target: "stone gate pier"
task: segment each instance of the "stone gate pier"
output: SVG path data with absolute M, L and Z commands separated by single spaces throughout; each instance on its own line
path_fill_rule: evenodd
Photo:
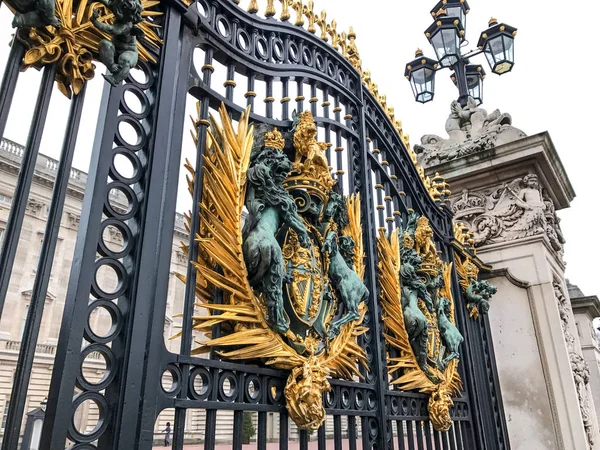
M 472 101 L 464 109 L 455 103 L 445 126 L 450 138 L 428 135 L 414 149 L 428 176 L 438 173 L 450 183 L 452 195 L 447 203 L 455 215 L 455 220 L 466 225 L 473 232 L 478 256 L 493 268 L 489 281 L 498 287 L 498 293 L 492 300 L 489 316 L 511 446 L 513 450 L 581 449 L 600 448 L 597 417 L 592 392 L 592 381 L 599 380 L 598 365 L 589 366 L 590 356 L 584 357 L 577 327 L 583 319 L 576 323 L 564 273 L 563 247 L 566 237 L 562 233 L 557 211 L 569 207 L 575 193 L 548 132 L 528 136 L 513 126 L 511 117 L 498 111 L 489 114 Z M 577 311 L 590 315 L 595 311 L 589 301 L 577 303 Z

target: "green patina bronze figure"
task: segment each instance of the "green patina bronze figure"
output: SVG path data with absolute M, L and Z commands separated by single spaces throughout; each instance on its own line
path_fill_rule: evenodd
M 15 28 L 40 28 L 48 26 L 53 26 L 57 28 L 61 25 L 59 20 L 55 14 L 55 0 L 11 0 L 8 2 L 16 11 L 11 25 Z
M 443 371 L 451 360 L 460 358 L 459 348 L 464 339 L 457 327 L 448 319 L 451 314 L 451 304 L 450 300 L 444 297 L 440 297 L 438 301 L 437 316 L 439 328 L 442 340 L 446 348 L 446 357 L 442 360 L 441 365 Z
M 243 253 L 248 271 L 250 284 L 256 289 L 263 293 L 267 311 L 267 320 L 273 328 L 283 334 L 289 332 L 289 319 L 284 309 L 283 302 L 284 261 L 281 248 L 275 236 L 282 225 L 287 224 L 297 235 L 300 246 L 309 248 L 310 242 L 306 228 L 297 212 L 296 204 L 288 192 L 283 187 L 283 183 L 292 168 L 291 162 L 276 142 L 271 142 L 267 139 L 263 150 L 256 153 L 247 174 L 247 183 L 246 206 L 249 212 L 243 230 Z
M 112 36 L 111 40 L 103 39 L 100 43 L 99 49 L 100 61 L 109 69 L 110 75 L 103 75 L 106 80 L 114 86 L 118 86 L 128 75 L 131 69 L 137 65 L 138 57 L 137 39 L 142 38 L 145 33 L 135 25 L 143 21 L 142 13 L 143 8 L 140 0 L 96 0 L 112 11 L 114 15 L 114 24 L 103 23 L 99 19 L 99 14 L 98 10 L 93 11 L 91 20 L 96 28 Z
M 465 295 L 467 299 L 467 307 L 471 312 L 475 307 L 478 312 L 484 314 L 488 312 L 490 307 L 489 301 L 493 295 L 497 293 L 497 288 L 486 280 L 481 281 L 471 278 L 471 282 L 467 287 L 465 291 Z
M 349 223 L 348 209 L 346 200 L 336 184 L 331 191 L 323 216 L 326 225 L 330 219 L 335 225 L 332 230 L 327 233 L 322 252 L 329 256 L 330 261 L 328 275 L 342 302 L 345 306 L 346 312 L 341 318 L 332 322 L 329 331 L 329 338 L 332 339 L 339 334 L 341 327 L 348 322 L 358 320 L 360 316 L 358 308 L 360 304 L 368 299 L 370 293 L 354 270 L 354 253 L 355 241 L 349 236 L 339 236 L 339 230 L 345 229 Z

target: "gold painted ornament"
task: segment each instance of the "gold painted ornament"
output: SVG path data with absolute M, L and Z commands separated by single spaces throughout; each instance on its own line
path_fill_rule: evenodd
M 248 124 L 249 110 L 243 113 L 235 131 L 224 104 L 219 111 L 219 122 L 211 117 L 205 151 L 202 201 L 200 205 L 200 231 L 197 235 L 198 260 L 193 263 L 197 270 L 196 292 L 197 306 L 204 309 L 208 314 L 193 316 L 193 328 L 205 334 L 208 340 L 200 341 L 192 353 L 198 355 L 214 349 L 223 359 L 253 361 L 290 372 L 283 391 L 290 417 L 301 430 L 317 430 L 326 419 L 321 396 L 332 389 L 327 377 L 351 379 L 362 376 L 360 366 L 367 368 L 367 355 L 356 340 L 368 330 L 361 324 L 367 309 L 364 300 L 356 305 L 356 318 L 333 320 L 344 299 L 334 290 L 331 268 L 340 262 L 332 248 L 350 239 L 355 243 L 352 261 L 342 263 L 354 266 L 353 276 L 362 279 L 364 272 L 360 199 L 355 195 L 346 200 L 348 224 L 340 231 L 332 220 L 320 227 L 301 213 L 300 218 L 308 233 L 308 238 L 287 225 L 279 226 L 274 245 L 280 245 L 283 268 L 289 280 L 281 287 L 285 309 L 280 309 L 256 286 L 251 284 L 249 268 L 244 257 L 244 244 L 249 238 L 243 234 L 242 216 L 250 187 L 251 156 L 254 144 L 253 127 Z M 283 153 L 285 142 L 277 129 L 264 133 L 264 150 L 273 160 L 265 160 L 273 174 L 280 173 L 287 163 L 293 169 L 277 193 L 291 193 L 300 190 L 306 194 L 307 208 L 315 202 L 322 205 L 335 196 L 332 176 L 320 163 L 323 153 L 322 146 L 317 142 L 312 115 L 303 114 L 296 125 L 295 151 L 302 156 L 291 162 Z M 223 304 L 212 304 L 216 287 L 223 292 Z M 188 185 L 192 193 L 194 170 L 188 162 Z M 213 337 L 214 326 L 221 326 L 221 337 Z M 304 211 L 299 198 L 295 198 L 299 211 Z M 262 159 L 255 155 L 252 160 L 255 165 Z M 186 281 L 185 275 L 178 275 L 179 280 Z M 191 132 L 196 142 L 198 133 Z M 196 128 L 199 121 L 193 121 Z M 249 216 L 246 221 L 255 220 Z
M 40 28 L 17 29 L 17 37 L 27 48 L 23 63 L 23 71 L 32 66 L 39 69 L 48 64 L 58 63 L 56 79 L 59 90 L 68 98 L 79 93 L 85 83 L 94 77 L 96 67 L 93 61 L 97 59 L 100 43 L 103 39 L 111 39 L 108 34 L 97 29 L 91 20 L 94 9 L 99 11 L 99 21 L 109 24 L 113 24 L 114 16 L 111 10 L 100 3 L 89 3 L 85 0 L 55 0 L 55 13 L 60 21 L 60 27 L 48 26 Z M 144 20 L 136 25 L 144 32 L 144 38 L 139 40 L 137 45 L 140 60 L 156 63 L 153 55 L 163 43 L 155 31 L 160 26 L 148 20 Z M 147 19 L 163 14 L 153 9 L 161 2 L 157 0 L 142 0 L 143 11 L 142 16 Z
M 453 404 L 452 398 L 461 392 L 462 383 L 458 371 L 458 346 L 462 339 L 455 326 L 454 302 L 451 291 L 452 264 L 444 263 L 439 257 L 432 239 L 432 232 L 427 219 L 421 216 L 416 222 L 416 228 L 410 232 L 392 232 L 388 240 L 384 231 L 380 231 L 377 244 L 379 258 L 378 269 L 386 342 L 397 351 L 399 356 L 388 358 L 388 370 L 393 384 L 404 390 L 416 390 L 430 395 L 428 406 L 430 420 L 437 431 L 447 431 L 452 425 L 450 410 Z M 421 265 L 416 267 L 410 266 L 411 261 L 401 261 L 401 253 L 415 256 L 414 260 Z M 420 353 L 416 347 L 415 341 L 421 341 Z M 420 323 L 422 328 L 413 326 Z M 431 307 L 427 306 L 428 302 L 432 303 Z

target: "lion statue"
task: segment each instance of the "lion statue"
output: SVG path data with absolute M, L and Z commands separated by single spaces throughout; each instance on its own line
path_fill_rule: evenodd
M 477 308 L 478 312 L 484 314 L 488 312 L 490 307 L 489 302 L 492 296 L 497 293 L 497 288 L 486 280 L 481 281 L 473 279 L 471 281 L 465 292 L 465 296 L 467 297 L 467 305 L 469 309 Z
M 277 148 L 266 147 L 255 153 L 247 174 L 246 206 L 248 210 L 248 215 L 243 228 L 243 254 L 251 286 L 264 295 L 264 299 L 267 309 L 267 321 L 276 331 L 286 334 L 289 330 L 289 318 L 284 310 L 282 286 L 284 275 L 284 261 L 281 248 L 275 237 L 281 226 L 286 224 L 297 233 L 300 245 L 308 249 L 311 242 L 304 224 L 298 214 L 295 202 L 282 184 L 293 167 L 285 154 Z
M 417 226 L 414 234 L 415 240 L 415 249 L 417 253 L 425 258 L 437 255 L 437 250 L 432 240 L 433 236 L 433 232 L 429 224 L 429 220 L 423 216 L 417 220 Z
M 294 123 L 293 128 L 295 131 L 293 139 L 293 144 L 296 151 L 296 155 L 294 165 L 299 166 L 304 157 L 304 165 L 308 167 L 314 164 L 323 168 L 329 172 L 329 164 L 323 153 L 327 148 L 327 144 L 316 141 L 317 133 L 317 128 L 312 115 L 311 111 L 304 111 L 299 114 L 293 114 L 293 119 Z
M 450 409 L 454 404 L 449 394 L 438 390 L 431 394 L 428 405 L 429 414 L 431 421 L 435 423 L 437 431 L 445 432 L 449 430 L 452 425 L 452 420 L 450 414 Z

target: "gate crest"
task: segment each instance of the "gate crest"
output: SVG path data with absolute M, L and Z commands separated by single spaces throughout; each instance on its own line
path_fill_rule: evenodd
M 200 306 L 214 315 L 194 317 L 194 328 L 212 336 L 194 351 L 197 355 L 211 348 L 219 349 L 223 357 L 233 360 L 260 359 L 270 366 L 291 371 L 284 390 L 290 416 L 300 429 L 317 430 L 326 419 L 321 396 L 331 389 L 327 376 L 350 379 L 361 376 L 359 364 L 367 367 L 367 355 L 356 339 L 367 331 L 361 324 L 367 309 L 365 301 L 370 293 L 361 281 L 364 271 L 359 197 L 355 196 L 346 199 L 336 187 L 323 153 L 326 145 L 316 141 L 316 128 L 311 112 L 304 112 L 294 118 L 293 148 L 285 147 L 285 139 L 276 128 L 258 137 L 259 144 L 254 145 L 253 127 L 248 125 L 248 110 L 240 119 L 237 134 L 233 128 L 226 108 L 223 104 L 219 110 L 221 125 L 212 117 L 205 152 L 205 169 L 201 210 L 202 229 L 197 237 L 199 258 L 194 264 L 198 271 L 196 291 Z M 215 303 L 214 287 L 224 291 L 223 304 Z M 212 333 L 216 325 L 221 327 L 222 335 L 216 338 Z M 246 222 L 242 224 L 244 205 L 248 211 Z

